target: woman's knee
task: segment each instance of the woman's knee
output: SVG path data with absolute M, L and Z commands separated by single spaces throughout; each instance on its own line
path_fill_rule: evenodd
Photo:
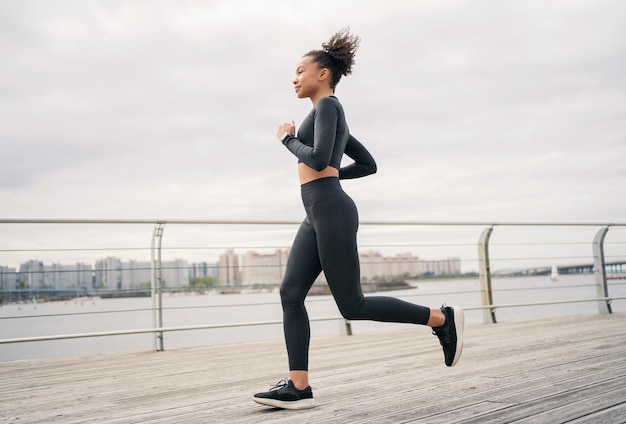
M 305 296 L 301 296 L 299 292 L 300 292 L 298 285 L 294 284 L 289 284 L 289 280 L 285 280 L 281 286 L 279 291 L 281 300 L 282 307 L 291 307 L 299 305 L 304 304 Z
M 361 313 L 364 299 L 357 301 L 352 301 L 348 302 L 346 301 L 338 301 L 337 304 L 339 310 L 343 318 L 350 320 L 357 320 L 362 318 Z

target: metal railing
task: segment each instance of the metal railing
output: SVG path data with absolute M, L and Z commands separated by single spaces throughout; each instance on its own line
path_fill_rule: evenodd
M 624 224 L 524 224 L 507 223 L 509 224 L 493 224 L 484 229 L 480 236 L 478 244 L 479 262 L 483 309 L 484 310 L 483 319 L 485 323 L 489 322 L 496 323 L 497 321 L 495 312 L 497 308 L 531 306 L 530 304 L 493 305 L 493 293 L 491 281 L 491 272 L 489 252 L 489 241 L 493 231 L 496 226 L 587 226 L 601 227 L 596 234 L 593 240 L 593 266 L 595 278 L 597 298 L 593 300 L 597 302 L 599 313 L 612 313 L 611 306 L 611 301 L 622 298 L 615 298 L 609 297 L 607 278 L 605 270 L 604 239 L 608 231 L 611 226 L 624 226 Z M 544 305 L 549 303 L 534 303 L 532 306 Z M 582 299 L 578 302 L 593 301 L 589 299 Z
M 558 223 L 478 222 L 376 221 L 362 221 L 360 227 L 484 227 L 477 243 L 481 306 L 463 308 L 468 311 L 477 310 L 483 311 L 483 323 L 497 323 L 496 311 L 500 309 L 573 303 L 596 302 L 600 314 L 612 314 L 612 301 L 623 300 L 626 296 L 610 296 L 607 281 L 604 242 L 605 237 L 611 227 L 626 227 L 625 223 Z M 490 252 L 490 239 L 495 229 L 499 227 L 599 227 L 592 241 L 592 256 L 596 294 L 595 298 L 501 304 L 494 304 L 493 297 L 492 276 Z M 150 246 L 151 266 L 151 283 L 150 292 L 152 303 L 150 310 L 152 315 L 152 328 L 43 336 L 0 339 L 0 344 L 31 342 L 150 333 L 154 335 L 153 349 L 157 351 L 164 351 L 164 333 L 180 331 L 199 330 L 252 326 L 276 325 L 283 323 L 277 320 L 216 324 L 179 326 L 166 327 L 163 322 L 163 269 L 162 265 L 163 237 L 166 225 L 239 226 L 298 226 L 300 221 L 236 221 L 214 220 L 110 220 L 84 219 L 80 220 L 66 219 L 0 219 L 0 225 L 42 224 L 63 225 L 114 225 L 143 224 L 154 225 Z M 322 321 L 343 320 L 342 316 L 334 316 L 310 319 L 314 322 Z M 351 322 L 346 319 L 344 334 L 352 335 Z

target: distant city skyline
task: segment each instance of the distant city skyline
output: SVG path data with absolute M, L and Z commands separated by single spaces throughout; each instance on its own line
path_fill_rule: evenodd
M 128 290 L 149 288 L 152 277 L 152 263 L 148 261 L 124 260 L 110 256 L 95 261 L 93 265 L 84 263 L 63 264 L 59 263 L 47 263 L 34 259 L 23 262 L 18 269 L 0 265 L 0 290 L 32 289 L 85 290 Z M 260 284 L 279 284 L 282 278 L 288 257 L 289 249 L 277 249 L 272 253 L 261 253 L 254 250 L 239 254 L 232 250 L 224 251 L 217 262 L 189 262 L 183 258 L 163 262 L 161 266 L 164 288 L 174 289 L 187 288 L 192 278 L 217 277 L 220 286 L 240 286 Z M 435 275 L 445 274 L 450 275 L 461 273 L 461 257 L 452 257 L 435 260 L 424 260 L 407 252 L 387 257 L 375 250 L 360 251 L 361 273 L 362 281 L 381 279 L 390 279 L 402 276 L 417 276 L 429 273 Z M 317 281 L 326 281 L 323 272 Z

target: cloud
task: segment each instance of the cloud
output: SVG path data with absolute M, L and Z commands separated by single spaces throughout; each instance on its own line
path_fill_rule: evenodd
M 337 93 L 346 110 L 351 130 L 371 151 L 379 164 L 378 175 L 343 184 L 358 202 L 361 218 L 396 220 L 622 220 L 626 202 L 616 194 L 625 183 L 624 144 L 626 113 L 626 42 L 622 29 L 626 6 L 619 1 L 484 1 L 356 2 L 224 1 L 84 2 L 27 0 L 0 4 L 0 46 L 4 64 L 0 69 L 0 144 L 4 153 L 0 174 L 1 214 L 6 217 L 136 217 L 270 219 L 299 219 L 303 216 L 295 172 L 295 159 L 273 136 L 279 123 L 293 119 L 300 123 L 312 105 L 294 97 L 292 89 L 293 67 L 303 53 L 319 46 L 335 30 L 347 25 L 362 38 L 353 75 L 341 81 Z

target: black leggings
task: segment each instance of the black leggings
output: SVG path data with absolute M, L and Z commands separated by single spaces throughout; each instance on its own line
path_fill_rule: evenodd
M 308 357 L 310 334 L 310 326 L 304 303 L 307 294 L 319 274 L 323 270 L 331 292 L 343 317 L 352 320 L 367 320 L 405 323 L 426 324 L 430 316 L 430 308 L 409 303 L 392 297 L 371 296 L 364 297 L 360 284 L 360 271 L 356 237 L 358 226 L 358 214 L 354 201 L 342 190 L 338 177 L 329 177 L 312 181 L 301 186 L 302 197 L 306 213 L 306 218 L 299 228 L 288 258 L 285 275 L 280 290 L 283 313 L 284 330 L 290 370 L 308 370 Z

